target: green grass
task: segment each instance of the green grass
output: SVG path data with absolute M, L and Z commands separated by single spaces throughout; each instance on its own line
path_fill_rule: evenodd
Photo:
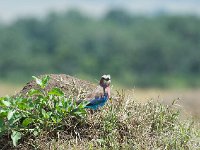
M 6 130 L 0 140 L 0 145 L 5 149 L 58 149 L 62 150 L 69 149 L 114 149 L 112 150 L 121 149 L 177 149 L 191 150 L 200 149 L 200 127 L 198 123 L 193 121 L 192 118 L 182 119 L 180 115 L 180 110 L 176 107 L 176 103 L 174 102 L 170 105 L 164 105 L 158 102 L 150 101 L 142 104 L 134 101 L 134 99 L 125 94 L 123 90 L 122 90 L 102 108 L 100 110 L 93 112 L 87 109 L 87 114 L 84 113 L 81 106 L 80 109 L 76 109 L 77 106 L 74 104 L 72 110 L 73 109 L 83 112 L 82 118 L 70 113 L 65 114 L 67 106 L 60 106 L 60 108 L 51 107 L 55 112 L 49 116 L 46 116 L 46 112 L 38 111 L 43 109 L 51 111 L 50 105 L 43 103 L 41 107 L 37 105 L 40 109 L 36 110 L 36 114 L 31 114 L 33 118 L 37 117 L 41 121 L 30 122 L 30 126 L 26 126 L 26 128 L 39 126 L 40 131 L 37 135 L 31 134 L 33 133 L 23 134 L 28 132 L 22 132 L 22 137 L 19 141 L 16 147 L 12 147 L 12 141 L 9 137 L 11 134 L 12 130 Z M 58 124 L 51 121 L 52 117 L 51 116 L 55 117 L 55 113 L 60 110 L 62 110 L 59 117 L 61 120 Z M 63 99 L 62 97 L 58 98 L 62 92 L 58 90 L 54 91 L 55 97 L 51 97 L 50 101 L 53 101 Z M 44 120 L 51 123 L 50 124 L 43 124 Z M 11 117 L 10 113 L 6 117 L 6 118 Z M 47 94 L 47 97 L 43 96 L 43 100 L 49 96 Z M 25 124 L 23 117 L 22 124 Z M 41 80 L 37 82 L 41 85 Z M 21 126 L 17 126 L 19 131 Z M 31 91 L 35 93 L 39 91 Z M 16 128 L 16 125 L 11 127 Z M 42 127 L 45 125 L 48 127 Z M 57 127 L 61 125 L 61 128 Z

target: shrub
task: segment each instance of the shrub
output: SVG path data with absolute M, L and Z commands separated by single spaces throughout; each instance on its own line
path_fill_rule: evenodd
M 84 108 L 87 103 L 82 103 L 76 106 L 75 100 L 71 97 L 65 97 L 64 93 L 58 88 L 55 87 L 46 93 L 44 89 L 48 83 L 49 79 L 51 79 L 47 76 L 41 79 L 33 77 L 40 88 L 38 89 L 32 89 L 28 92 L 26 98 L 25 96 L 9 97 L 4 97 L 0 98 L 0 133 L 1 139 L 4 135 L 4 137 L 10 136 L 12 140 L 14 146 L 17 146 L 18 141 L 22 138 L 28 135 L 38 136 L 42 132 L 46 131 L 52 133 L 56 132 L 65 128 L 70 125 L 69 121 L 76 121 L 76 125 L 78 122 L 85 121 L 82 119 L 86 117 L 86 111 Z

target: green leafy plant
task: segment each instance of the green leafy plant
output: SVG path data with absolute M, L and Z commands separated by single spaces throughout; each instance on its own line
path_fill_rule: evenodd
M 14 146 L 17 146 L 19 140 L 27 135 L 31 135 L 36 136 L 38 135 L 43 131 L 53 132 L 62 129 L 67 125 L 66 121 L 72 119 L 76 119 L 76 121 L 83 121 L 83 119 L 86 115 L 86 111 L 84 107 L 85 107 L 86 103 L 82 103 L 76 106 L 75 100 L 71 97 L 66 97 L 61 89 L 55 87 L 51 89 L 51 90 L 47 92 L 44 90 L 47 85 L 49 81 L 49 76 L 46 76 L 41 79 L 37 78 L 38 77 L 33 77 L 39 87 L 38 89 L 33 89 L 29 90 L 26 97 L 22 96 L 12 97 L 1 97 L 0 100 L 0 138 L 8 134 L 11 138 Z

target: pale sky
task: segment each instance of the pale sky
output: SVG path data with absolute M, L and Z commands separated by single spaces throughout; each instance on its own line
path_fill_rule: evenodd
M 88 15 L 98 17 L 103 15 L 111 8 L 119 7 L 124 9 L 135 14 L 151 15 L 160 12 L 165 12 L 171 14 L 191 14 L 200 15 L 200 0 L 0 0 L 0 20 L 5 22 L 9 22 L 15 20 L 20 17 L 34 16 L 35 17 L 42 17 L 46 15 L 51 11 L 61 12 L 69 10 L 75 8 Z

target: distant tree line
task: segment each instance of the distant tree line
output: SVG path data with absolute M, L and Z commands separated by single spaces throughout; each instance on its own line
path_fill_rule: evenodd
M 200 85 L 200 18 L 193 16 L 168 16 L 166 15 L 150 17 L 138 16 L 131 15 L 121 10 L 112 10 L 104 17 L 100 19 L 89 18 L 75 11 L 62 14 L 51 13 L 45 19 L 41 20 L 33 18 L 28 18 L 20 19 L 10 25 L 0 24 L 0 79 L 13 81 L 18 80 L 24 81 L 29 79 L 33 75 L 48 73 L 63 73 L 80 76 L 87 78 L 95 78 L 104 73 L 110 73 L 117 83 L 132 86 L 144 87 L 151 86 L 167 87 L 174 86 L 189 86 L 194 87 Z

